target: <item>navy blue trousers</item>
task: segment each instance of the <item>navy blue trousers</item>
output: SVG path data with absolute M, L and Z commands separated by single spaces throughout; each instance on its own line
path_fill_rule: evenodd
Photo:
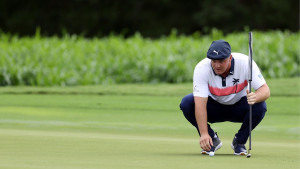
M 242 124 L 237 134 L 236 133 L 237 141 L 241 144 L 245 144 L 249 136 L 249 106 L 246 96 L 241 98 L 241 100 L 233 105 L 224 105 L 217 102 L 210 97 L 208 97 L 207 108 L 207 121 L 212 124 L 212 123 L 225 122 L 225 121 L 242 123 Z M 197 128 L 199 135 L 200 134 L 195 116 L 195 108 L 194 97 L 192 93 L 183 97 L 181 102 L 180 107 L 185 117 L 191 124 Z M 252 130 L 261 122 L 264 117 L 267 110 L 266 102 L 261 102 L 253 105 L 252 108 Z M 213 137 L 215 133 L 208 123 L 208 131 L 210 136 Z

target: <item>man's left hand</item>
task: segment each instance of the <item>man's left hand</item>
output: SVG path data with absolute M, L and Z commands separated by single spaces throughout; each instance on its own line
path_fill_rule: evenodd
M 252 105 L 256 103 L 256 94 L 253 92 L 249 93 L 248 89 L 247 92 L 247 100 L 249 105 Z

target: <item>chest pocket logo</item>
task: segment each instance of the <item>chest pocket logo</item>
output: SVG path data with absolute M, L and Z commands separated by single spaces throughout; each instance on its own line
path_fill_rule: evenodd
M 235 85 L 236 86 L 235 93 L 237 93 L 237 91 L 239 79 L 237 79 L 233 78 L 233 82 L 232 80 L 233 83 L 233 87 Z

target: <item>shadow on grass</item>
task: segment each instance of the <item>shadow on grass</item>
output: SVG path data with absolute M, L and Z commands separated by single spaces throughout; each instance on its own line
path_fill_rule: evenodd
M 209 155 L 204 155 L 200 153 L 163 153 L 160 155 L 175 156 L 183 156 L 188 157 L 186 156 L 195 157 L 197 156 L 202 157 L 209 157 Z M 220 153 L 222 154 L 217 153 L 219 154 L 215 154 L 215 156 L 219 156 L 222 157 L 220 156 L 226 157 L 224 156 L 228 157 L 232 156 L 233 157 L 247 157 L 245 156 L 237 156 L 231 153 L 226 154 L 222 153 L 224 154 Z
M 200 153 L 162 153 L 159 155 L 168 156 L 174 156 L 189 157 L 211 157 L 208 155 L 204 155 Z M 226 157 L 241 158 L 246 158 L 246 156 L 238 156 L 231 153 L 226 153 L 228 154 L 223 153 L 219 154 L 220 153 L 214 155 L 216 156 L 213 157 Z

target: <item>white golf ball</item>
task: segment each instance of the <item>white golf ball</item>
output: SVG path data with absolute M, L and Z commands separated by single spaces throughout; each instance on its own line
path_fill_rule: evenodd
M 210 152 L 209 155 L 209 156 L 213 157 L 211 156 L 214 156 L 214 152 Z

